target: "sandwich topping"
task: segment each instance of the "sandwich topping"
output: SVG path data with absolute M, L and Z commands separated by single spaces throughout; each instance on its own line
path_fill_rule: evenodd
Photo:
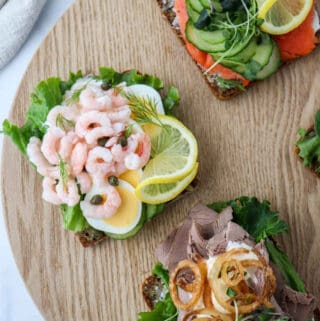
M 26 154 L 42 178 L 42 196 L 45 201 L 62 207 L 65 229 L 99 235 L 96 231 L 101 231 L 111 237 L 123 239 L 132 236 L 140 230 L 145 222 L 163 210 L 165 204 L 179 195 L 195 178 L 198 168 L 198 148 L 196 138 L 178 119 L 165 114 L 170 114 L 179 101 L 180 97 L 176 88 L 171 87 L 166 97 L 162 99 L 158 91 L 164 86 L 159 78 L 139 74 L 135 71 L 119 73 L 110 68 L 100 68 L 100 76 L 90 75 L 85 77 L 80 73 L 71 75 L 70 81 L 65 82 L 56 77 L 40 83 L 32 96 L 32 104 L 27 114 L 27 123 L 20 128 L 7 121 L 3 122 L 3 131 L 12 138 L 22 152 Z
M 282 63 L 311 53 L 319 41 L 317 35 L 319 17 L 313 0 L 278 1 L 270 0 L 223 1 L 203 0 L 176 0 L 172 2 L 164 1 L 161 8 L 165 11 L 171 10 L 176 14 L 171 23 L 178 27 L 189 53 L 202 70 L 209 82 L 214 82 L 222 89 L 237 88 L 243 90 L 250 82 L 266 78 L 276 72 Z
M 316 300 L 314 296 L 306 293 L 303 283 L 286 256 L 273 242 L 268 236 L 275 235 L 287 229 L 285 223 L 277 218 L 278 214 L 270 210 L 268 202 L 260 203 L 254 198 L 241 198 L 231 203 L 214 204 L 214 208 L 219 208 L 220 214 L 204 205 L 198 205 L 191 210 L 186 220 L 168 236 L 164 242 L 157 248 L 156 254 L 163 267 L 168 270 L 168 294 L 177 310 L 171 314 L 172 320 L 186 321 L 197 320 L 227 321 L 240 320 L 265 320 L 282 321 L 287 320 L 302 321 L 313 320 L 313 312 L 316 307 Z M 147 313 L 141 313 L 139 321 L 147 320 Z M 154 271 L 155 275 L 163 275 L 165 272 L 158 273 Z M 152 313 L 158 310 L 156 304 Z M 165 319 L 158 316 L 159 321 Z M 276 262 L 282 262 L 279 266 Z

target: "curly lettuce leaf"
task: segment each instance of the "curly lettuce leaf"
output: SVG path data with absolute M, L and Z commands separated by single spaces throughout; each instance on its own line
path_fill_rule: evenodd
M 288 225 L 283 221 L 279 219 L 279 213 L 271 210 L 269 202 L 265 200 L 261 202 L 255 197 L 241 197 L 237 199 L 226 202 L 221 202 L 210 204 L 209 207 L 218 212 L 220 212 L 229 205 L 233 208 L 234 217 L 234 221 L 245 229 L 255 240 L 257 242 L 268 237 L 273 237 L 279 235 L 283 232 L 288 232 Z
M 176 308 L 171 298 L 169 293 L 168 292 L 164 300 L 157 303 L 152 311 L 148 312 L 143 312 L 139 313 L 139 316 L 138 321 L 177 321 L 178 315 L 177 309 Z
M 152 273 L 160 278 L 165 285 L 168 290 L 169 288 L 169 271 L 166 269 L 164 267 L 161 263 L 157 263 L 152 270 Z
M 177 88 L 173 86 L 171 86 L 168 91 L 167 95 L 165 96 L 163 100 L 163 104 L 165 111 L 165 112 L 167 115 L 171 115 L 173 111 L 178 105 L 180 102 L 180 97 L 179 92 Z
M 7 119 L 2 123 L 2 132 L 6 135 L 10 137 L 13 142 L 24 155 L 26 155 L 26 148 L 31 137 L 35 136 L 41 139 L 45 133 L 47 128 L 44 124 L 48 114 L 51 109 L 62 102 L 64 93 L 69 90 L 76 80 L 82 77 L 82 73 L 79 71 L 75 74 L 70 72 L 69 80 L 63 81 L 59 78 L 50 78 L 44 81 L 41 81 L 36 87 L 31 95 L 31 100 L 29 108 L 26 114 L 26 123 L 20 127 L 13 124 Z
M 136 70 L 132 70 L 121 73 L 116 72 L 113 68 L 101 67 L 99 70 L 99 74 L 98 79 L 111 86 L 117 85 L 123 82 L 126 82 L 128 86 L 136 84 L 142 84 L 150 86 L 157 90 L 163 89 L 163 82 L 157 77 L 145 74 L 139 74 Z
M 304 166 L 312 168 L 317 172 L 320 173 L 320 109 L 316 114 L 314 124 L 314 131 L 308 133 L 308 131 L 304 129 L 299 129 L 298 134 L 300 135 L 300 139 L 296 143 L 297 148 L 298 146 L 299 151 L 299 155 L 303 160 Z

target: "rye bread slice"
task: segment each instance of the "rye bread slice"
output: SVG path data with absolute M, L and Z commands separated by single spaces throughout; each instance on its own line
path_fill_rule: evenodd
M 174 0 L 155 0 L 159 6 L 163 16 L 168 23 L 170 24 L 171 28 L 182 43 L 185 47 L 185 43 L 180 29 L 176 22 L 176 15 L 173 9 Z M 206 82 L 211 89 L 214 95 L 219 99 L 224 100 L 228 100 L 244 92 L 239 88 L 233 87 L 235 88 L 225 89 L 221 88 L 215 78 L 209 75 L 203 77 Z M 315 0 L 315 8 L 319 15 L 320 13 L 320 0 Z M 203 75 L 204 69 L 193 59 L 202 75 Z M 316 34 L 320 42 L 320 31 Z M 250 88 L 256 82 L 252 82 L 249 85 Z
M 314 167 L 312 167 L 306 166 L 306 168 L 318 177 L 320 177 L 320 173 L 316 172 L 316 168 Z M 297 145 L 296 147 L 295 145 L 295 147 L 294 151 L 300 161 L 302 162 L 304 161 L 302 157 L 299 156 L 300 150 Z M 312 125 L 307 131 L 306 135 L 308 135 L 314 131 L 314 126 Z
M 93 246 L 104 241 L 104 240 L 108 239 L 108 237 L 104 232 L 96 230 L 96 229 L 89 227 L 83 231 L 75 234 L 81 243 L 83 247 L 88 247 Z M 196 190 L 199 185 L 200 182 L 198 177 L 196 177 L 184 191 L 172 201 L 168 202 L 168 206 L 169 205 L 186 196 L 192 193 Z

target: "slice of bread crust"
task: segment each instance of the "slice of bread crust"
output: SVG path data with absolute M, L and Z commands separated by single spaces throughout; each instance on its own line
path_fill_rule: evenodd
M 220 87 L 216 80 L 209 75 L 204 77 L 206 82 L 211 89 L 214 95 L 218 98 L 222 100 L 228 100 L 244 92 L 244 91 L 239 88 L 224 89 Z M 173 30 L 184 46 L 185 46 L 185 43 L 179 27 L 175 25 L 175 21 L 176 15 L 172 7 L 167 4 L 173 2 L 173 0 L 156 0 L 156 1 L 160 8 L 163 16 L 167 21 L 170 25 L 172 30 Z M 320 0 L 315 0 L 315 8 L 319 15 L 320 12 Z M 194 59 L 194 61 L 198 67 L 198 69 L 203 75 L 203 69 Z M 320 42 L 320 30 L 317 34 Z M 251 87 L 255 82 L 252 82 L 248 85 Z
M 313 167 L 305 166 L 306 168 L 318 177 L 320 177 L 320 173 L 316 172 L 316 169 Z M 302 157 L 299 156 L 300 150 L 297 145 L 296 147 L 295 145 L 295 150 L 294 148 L 295 153 L 300 161 L 302 162 L 304 161 Z M 311 126 L 307 131 L 307 135 L 314 131 L 314 126 Z

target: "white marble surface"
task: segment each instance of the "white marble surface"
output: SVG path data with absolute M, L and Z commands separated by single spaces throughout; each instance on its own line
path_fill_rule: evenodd
M 0 111 L 0 124 L 7 117 L 20 81 L 29 62 L 37 49 L 46 35 L 59 18 L 75 0 L 49 0 L 27 41 L 17 55 L 4 69 L 0 70 L 0 100 L 1 104 Z M 7 237 L 3 219 L 2 206 L 0 212 L 0 321 L 42 321 L 43 319 L 34 304 L 25 287 L 15 264 Z M 0 148 L 2 151 L 2 137 L 0 134 Z

